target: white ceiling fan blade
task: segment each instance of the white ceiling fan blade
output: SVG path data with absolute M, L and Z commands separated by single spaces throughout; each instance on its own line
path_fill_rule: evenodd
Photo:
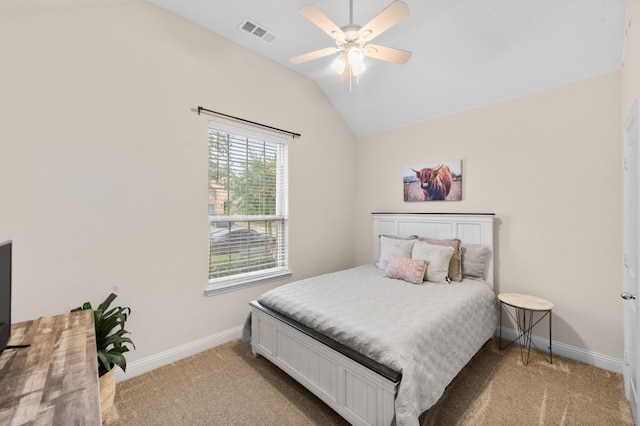
M 301 55 L 294 57 L 289 59 L 290 62 L 294 64 L 298 64 L 313 60 L 330 55 L 338 51 L 337 47 L 329 47 L 331 48 L 326 48 L 314 51 Z
M 344 40 L 346 36 L 342 29 L 334 23 L 316 7 L 312 5 L 306 5 L 299 9 L 300 13 L 308 19 L 319 28 L 335 40 Z
M 376 37 L 409 15 L 410 11 L 408 5 L 401 0 L 394 1 L 369 22 L 358 31 L 358 37 L 362 40 L 369 41 Z
M 363 50 L 364 55 L 370 57 L 384 61 L 399 64 L 404 64 L 411 58 L 412 52 L 399 49 L 391 48 L 383 46 L 371 44 L 367 44 Z

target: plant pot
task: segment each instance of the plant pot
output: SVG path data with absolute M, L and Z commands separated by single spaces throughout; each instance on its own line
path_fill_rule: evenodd
M 100 385 L 101 409 L 102 421 L 104 422 L 108 418 L 110 414 L 114 404 L 115 394 L 116 387 L 115 382 L 113 375 L 114 373 L 114 369 L 112 369 L 102 376 L 99 377 Z

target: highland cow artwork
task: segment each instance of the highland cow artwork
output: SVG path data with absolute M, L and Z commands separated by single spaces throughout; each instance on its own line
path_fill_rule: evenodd
M 403 174 L 404 188 L 404 202 L 423 201 L 458 201 L 462 199 L 462 177 L 461 160 L 422 164 L 418 165 L 405 167 Z

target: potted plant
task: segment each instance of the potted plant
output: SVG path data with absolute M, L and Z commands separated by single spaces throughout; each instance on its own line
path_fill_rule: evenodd
M 111 293 L 93 312 L 94 320 L 100 389 L 101 398 L 102 416 L 103 421 L 108 417 L 113 406 L 115 395 L 115 382 L 113 378 L 113 367 L 117 365 L 126 372 L 126 361 L 124 353 L 129 351 L 128 343 L 136 349 L 130 338 L 125 335 L 130 333 L 123 328 L 132 310 L 128 307 L 116 307 L 109 309 L 110 305 L 118 295 Z M 93 309 L 90 302 L 86 302 L 81 307 L 75 308 L 71 312 Z

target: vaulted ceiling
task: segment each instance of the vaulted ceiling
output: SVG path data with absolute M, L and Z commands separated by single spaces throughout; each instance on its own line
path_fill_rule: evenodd
M 350 11 L 349 0 L 239 0 L 227 1 L 195 0 L 149 0 L 157 5 L 238 44 L 315 80 L 356 136 L 362 136 L 589 78 L 620 69 L 623 59 L 626 0 L 405 0 L 411 11 L 410 15 L 375 39 L 375 44 L 412 51 L 412 58 L 403 66 L 365 57 L 367 69 L 356 81 L 344 82 L 329 68 L 335 54 L 298 65 L 290 64 L 289 58 L 322 48 L 336 46 L 331 38 L 298 12 L 303 5 L 312 4 L 340 27 L 349 23 Z M 364 25 L 390 4 L 392 0 L 353 0 L 353 24 Z M 248 19 L 268 31 L 267 41 L 239 28 Z

